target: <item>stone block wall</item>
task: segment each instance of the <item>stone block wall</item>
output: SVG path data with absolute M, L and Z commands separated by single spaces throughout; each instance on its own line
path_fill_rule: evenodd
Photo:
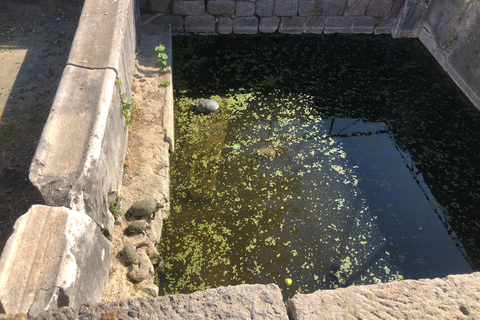
M 405 0 L 257 0 L 141 0 L 145 7 L 153 11 L 167 12 L 171 15 L 167 18 L 172 25 L 173 31 L 209 34 L 213 33 L 224 34 L 246 34 L 269 33 L 295 34 L 310 33 L 316 34 L 347 33 L 359 33 L 390 34 L 396 25 L 398 15 L 404 4 Z

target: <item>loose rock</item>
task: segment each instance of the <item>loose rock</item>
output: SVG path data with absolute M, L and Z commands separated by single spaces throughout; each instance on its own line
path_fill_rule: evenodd
M 132 279 L 140 282 L 146 279 L 150 279 L 154 277 L 154 269 L 147 254 L 146 255 L 145 250 L 139 250 L 136 262 L 129 266 L 127 275 Z

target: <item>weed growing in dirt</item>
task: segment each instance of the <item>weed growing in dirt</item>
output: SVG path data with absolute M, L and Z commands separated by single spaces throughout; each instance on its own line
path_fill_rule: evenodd
M 160 44 L 160 45 L 155 48 L 155 53 L 154 53 L 156 57 L 158 62 L 159 62 L 159 66 L 162 74 L 165 74 L 167 70 L 167 61 L 168 57 L 166 53 L 162 51 L 166 50 L 165 49 L 165 46 Z
M 161 82 L 159 86 L 162 87 L 167 87 L 169 86 L 171 82 L 167 80 L 162 82 Z
M 120 217 L 123 215 L 121 209 L 120 202 L 121 204 L 122 196 L 119 194 L 117 194 L 115 201 L 110 202 L 109 209 L 109 210 L 112 214 L 114 217 L 115 221 L 117 221 L 119 217 Z
M 124 114 L 125 120 L 125 124 L 127 128 L 133 128 L 133 124 L 134 116 L 133 110 L 136 104 L 135 100 L 132 97 L 129 102 L 126 95 L 126 93 L 122 93 L 121 86 L 124 84 L 118 79 L 116 79 L 116 83 L 119 88 L 118 89 L 120 96 L 121 101 L 120 102 L 123 114 Z

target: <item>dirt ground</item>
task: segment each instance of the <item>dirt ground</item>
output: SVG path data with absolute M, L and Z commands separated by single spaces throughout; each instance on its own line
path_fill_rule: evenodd
M 83 5 L 83 0 L 0 0 L 0 173 L 0 253 L 2 252 L 6 241 L 11 234 L 16 219 L 23 214 L 34 204 L 41 204 L 44 200 L 28 179 L 29 168 L 34 152 L 36 143 L 40 137 L 45 122 L 48 116 L 61 75 L 65 66 Z

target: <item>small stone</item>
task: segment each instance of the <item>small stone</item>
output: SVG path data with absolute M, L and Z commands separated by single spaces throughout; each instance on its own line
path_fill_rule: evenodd
M 137 258 L 137 254 L 136 249 L 132 246 L 124 246 L 124 247 L 121 254 L 123 258 L 126 263 L 133 263 Z

